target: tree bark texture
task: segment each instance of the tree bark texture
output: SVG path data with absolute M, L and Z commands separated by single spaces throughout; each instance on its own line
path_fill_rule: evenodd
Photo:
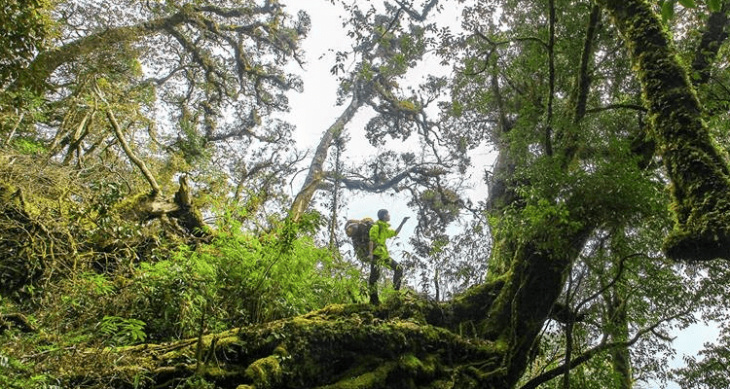
M 675 228 L 665 242 L 665 252 L 669 258 L 689 260 L 708 260 L 720 257 L 730 260 L 730 200 L 727 195 L 730 191 L 730 175 L 726 161 L 713 144 L 706 126 L 701 117 L 702 109 L 686 69 L 680 61 L 664 27 L 649 3 L 643 0 L 603 0 L 599 2 L 608 11 L 625 40 L 630 56 L 636 67 L 645 102 L 648 108 L 652 134 L 655 139 L 671 182 L 672 208 L 676 217 Z

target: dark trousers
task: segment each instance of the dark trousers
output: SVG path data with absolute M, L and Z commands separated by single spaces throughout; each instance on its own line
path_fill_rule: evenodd
M 380 266 L 383 265 L 387 266 L 394 271 L 393 282 L 395 291 L 400 289 L 403 272 L 403 268 L 396 261 L 391 258 L 388 258 L 384 260 L 374 255 L 371 265 L 369 281 L 368 287 L 369 285 L 370 302 L 375 305 L 379 304 L 379 300 L 377 288 L 377 282 L 380 276 Z

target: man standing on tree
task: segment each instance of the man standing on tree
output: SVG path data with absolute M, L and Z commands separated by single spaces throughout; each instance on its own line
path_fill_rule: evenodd
M 389 255 L 386 245 L 386 240 L 397 235 L 409 217 L 405 217 L 395 231 L 389 225 L 390 215 L 387 209 L 381 209 L 378 213 L 378 221 L 369 229 L 369 260 L 371 265 L 371 269 L 369 281 L 369 286 L 370 302 L 375 305 L 379 304 L 377 288 L 377 284 L 380 274 L 380 265 L 386 265 L 394 271 L 394 276 L 393 280 L 395 291 L 400 289 L 403 272 L 403 268 L 394 260 Z

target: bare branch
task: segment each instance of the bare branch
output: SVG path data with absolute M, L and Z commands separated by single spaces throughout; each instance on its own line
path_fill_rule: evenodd
M 128 144 L 113 112 L 108 106 L 107 108 L 106 115 L 122 148 L 127 156 L 140 170 L 152 188 L 151 196 L 154 198 L 161 192 L 161 190 L 154 176 L 142 160 L 135 155 Z M 97 89 L 97 94 L 99 98 L 103 99 L 99 91 Z
M 601 340 L 599 344 L 570 361 L 570 369 L 577 367 L 603 352 L 616 348 L 632 346 L 648 333 L 653 333 L 658 327 L 664 323 L 686 315 L 691 311 L 687 310 L 662 319 L 656 323 L 637 332 L 632 339 L 622 342 L 614 342 L 608 343 L 606 334 Z M 549 370 L 533 378 L 519 388 L 522 389 L 535 389 L 540 385 L 553 379 L 563 374 L 566 368 L 566 364 L 564 363 L 559 366 Z

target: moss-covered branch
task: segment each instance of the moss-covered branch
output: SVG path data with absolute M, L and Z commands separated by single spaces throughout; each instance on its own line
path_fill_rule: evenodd
M 68 357 L 75 366 L 86 366 L 90 369 L 76 369 L 65 378 L 69 384 L 91 380 L 108 383 L 113 380 L 116 387 L 131 387 L 135 378 L 143 377 L 150 387 L 173 387 L 197 374 L 223 388 L 310 388 L 447 387 L 474 388 L 487 381 L 491 369 L 500 365 L 501 353 L 492 342 L 464 336 L 427 323 L 415 299 L 407 298 L 379 307 L 367 305 L 333 306 L 301 316 L 252 327 L 236 329 L 202 337 L 202 350 L 198 350 L 198 340 L 194 339 L 159 345 L 147 345 L 78 353 Z M 114 359 L 114 364 L 98 364 L 110 358 Z M 204 360 L 196 361 L 196 355 L 202 355 Z
M 110 108 L 106 113 L 115 135 L 124 151 L 127 156 L 134 165 L 138 167 L 152 188 L 151 196 L 154 197 L 158 195 L 161 191 L 161 190 L 154 176 L 143 161 L 134 153 L 126 140 L 122 130 L 112 110 Z
M 730 21 L 728 17 L 728 12 L 730 12 L 730 1 L 725 1 L 720 10 L 711 14 L 708 19 L 698 45 L 695 51 L 695 55 L 692 64 L 693 78 L 695 85 L 704 84 L 709 81 L 711 72 L 711 65 L 714 63 L 720 48 L 727 38 L 728 34 L 726 30 Z
M 665 243 L 666 254 L 674 259 L 707 260 L 720 257 L 730 259 L 730 175 L 726 160 L 713 144 L 706 126 L 702 119 L 702 110 L 689 78 L 687 69 L 680 61 L 664 27 L 649 3 L 643 0 L 603 0 L 599 2 L 608 10 L 625 39 L 632 59 L 637 69 L 643 92 L 643 96 L 649 109 L 649 120 L 672 185 L 673 207 L 676 217 L 676 226 Z

